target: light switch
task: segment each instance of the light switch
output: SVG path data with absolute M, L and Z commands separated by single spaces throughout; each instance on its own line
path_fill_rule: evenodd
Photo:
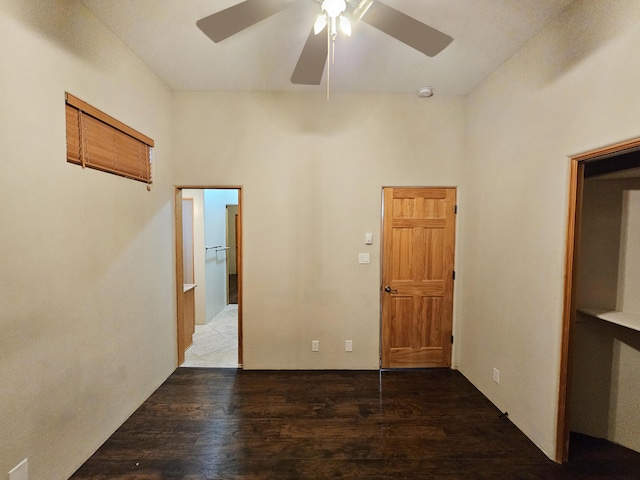
M 371 233 L 366 233 L 365 236 L 365 244 L 368 245 L 372 245 L 373 243 L 373 234 Z
M 359 253 L 359 263 L 362 264 L 369 264 L 370 262 L 370 254 L 368 253 Z

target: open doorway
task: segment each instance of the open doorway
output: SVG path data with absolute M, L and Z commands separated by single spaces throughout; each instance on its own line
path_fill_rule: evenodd
M 178 365 L 186 367 L 225 368 L 238 368 L 242 363 L 242 275 L 241 236 L 241 187 L 202 187 L 192 188 L 182 187 L 176 189 L 176 274 L 178 288 Z
M 572 448 L 569 441 L 577 434 L 604 439 L 640 452 L 639 421 L 637 417 L 637 399 L 640 394 L 637 373 L 640 369 L 640 271 L 637 267 L 640 257 L 640 138 L 594 151 L 571 158 L 571 167 L 565 284 L 565 294 L 559 397 L 556 461 L 561 462 L 570 461 Z

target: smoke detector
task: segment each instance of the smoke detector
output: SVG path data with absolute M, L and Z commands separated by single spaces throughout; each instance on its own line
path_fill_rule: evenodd
M 420 88 L 417 93 L 419 98 L 427 98 L 433 96 L 433 91 L 432 87 L 426 86 Z

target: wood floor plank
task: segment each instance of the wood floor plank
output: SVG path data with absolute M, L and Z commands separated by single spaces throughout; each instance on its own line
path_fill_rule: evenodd
M 561 466 L 552 462 L 457 371 L 445 370 L 372 372 L 344 371 L 245 371 L 229 369 L 182 369 L 176 371 L 71 478 L 75 480 L 125 479 L 129 480 L 274 479 L 518 479 L 564 480 L 569 479 L 637 479 L 640 471 L 640 454 L 612 444 L 577 435 L 572 436 L 571 462 Z

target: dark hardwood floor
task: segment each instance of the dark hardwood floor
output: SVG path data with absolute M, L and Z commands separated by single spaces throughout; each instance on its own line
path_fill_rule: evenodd
M 333 371 L 246 371 L 230 369 L 199 369 L 181 368 L 176 371 L 75 474 L 74 479 L 338 479 L 634 479 L 640 478 L 640 454 L 612 444 L 580 436 L 572 437 L 572 461 L 562 466 L 555 464 L 542 453 L 474 387 L 459 372 L 447 370 L 375 372 Z

